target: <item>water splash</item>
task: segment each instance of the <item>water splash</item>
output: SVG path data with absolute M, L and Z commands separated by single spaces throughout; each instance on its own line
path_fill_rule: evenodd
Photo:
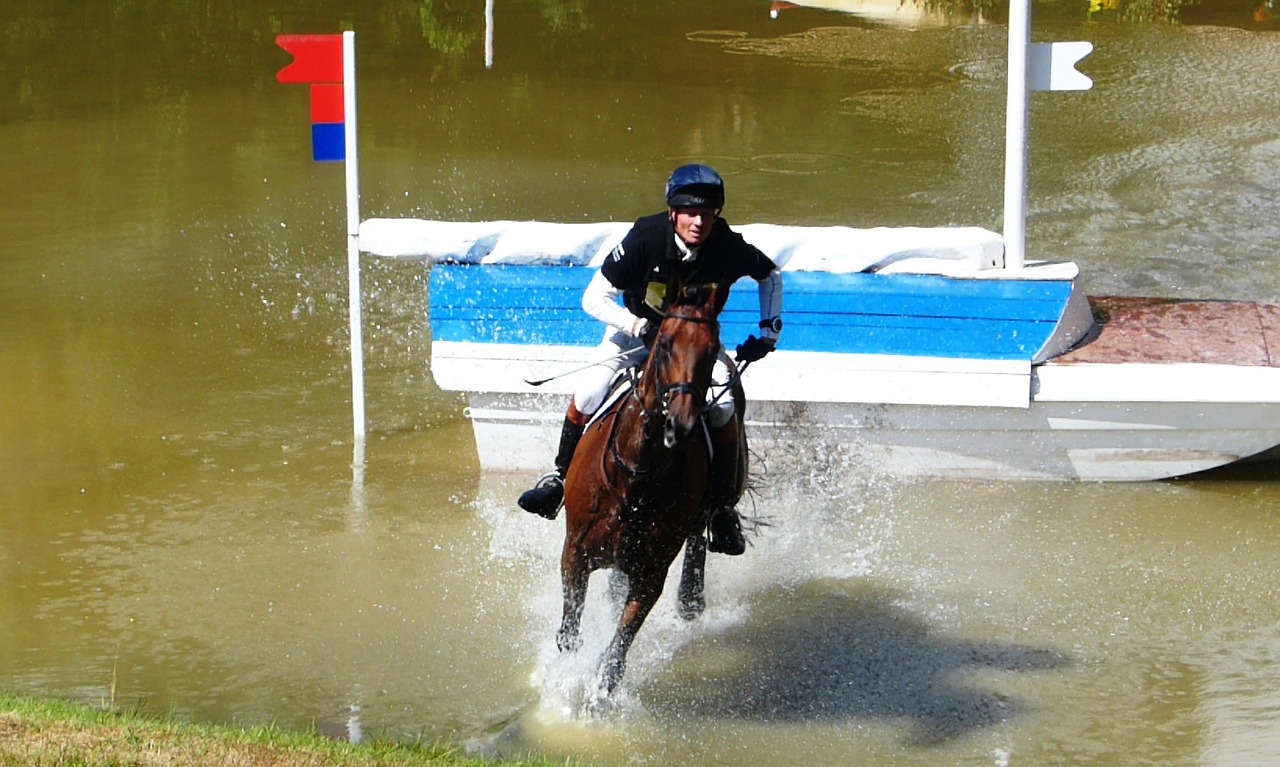
M 743 557 L 710 556 L 707 567 L 707 610 L 696 620 L 684 621 L 675 608 L 680 562 L 672 566 L 664 593 L 645 624 L 628 657 L 628 672 L 610 701 L 598 698 L 599 661 L 614 631 L 619 606 L 610 595 L 608 570 L 592 576 L 583 617 L 581 650 L 572 654 L 559 653 L 554 639 L 562 608 L 558 564 L 564 527 L 517 511 L 513 502 L 518 478 L 495 476 L 484 479 L 476 506 L 479 517 L 490 527 L 490 555 L 494 562 L 527 575 L 523 599 L 529 616 L 527 641 L 532 649 L 529 682 L 537 701 L 525 718 L 546 729 L 567 726 L 615 726 L 648 718 L 640 692 L 662 674 L 685 648 L 714 646 L 715 638 L 751 620 L 753 602 L 764 594 L 799 588 L 816 580 L 841 582 L 870 574 L 894 527 L 891 515 L 893 484 L 869 474 L 855 450 L 833 450 L 816 457 L 799 448 L 789 452 L 790 460 L 774 455 L 753 480 L 753 493 L 740 507 L 752 532 L 748 552 Z M 702 661 L 716 666 L 725 660 L 711 652 Z

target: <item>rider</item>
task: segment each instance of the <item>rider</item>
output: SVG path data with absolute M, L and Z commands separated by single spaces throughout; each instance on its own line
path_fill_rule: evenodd
M 607 325 L 601 349 L 612 360 L 583 373 L 566 413 L 554 470 L 518 498 L 520 508 L 554 520 L 564 497 L 564 481 L 572 456 L 589 418 L 602 405 L 614 374 L 623 366 L 639 364 L 663 316 L 669 298 L 665 294 L 669 279 L 677 273 L 686 287 L 718 286 L 716 313 L 723 309 L 731 284 L 747 275 L 759 282 L 760 338 L 752 335 L 736 349 L 739 362 L 756 361 L 772 351 L 781 329 L 782 278 L 773 260 L 748 243 L 719 216 L 725 200 L 723 179 L 708 165 L 688 164 L 674 169 L 666 185 L 667 211 L 640 218 L 607 257 L 586 289 L 581 303 L 586 312 Z M 708 414 L 715 453 L 711 467 L 710 551 L 739 555 L 746 549 L 739 518 L 733 505 L 738 495 L 738 425 L 732 396 L 719 397 Z M 716 394 L 731 378 L 732 362 L 721 348 L 713 375 Z

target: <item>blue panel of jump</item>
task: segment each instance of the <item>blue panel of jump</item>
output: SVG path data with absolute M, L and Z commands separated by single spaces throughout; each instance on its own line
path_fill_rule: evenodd
M 782 348 L 790 350 L 986 359 L 1031 359 L 1049 338 L 1072 291 L 1070 281 L 956 279 L 931 275 L 804 272 L 785 272 Z M 441 341 L 592 346 L 600 341 L 604 327 L 581 310 L 581 294 L 596 270 L 590 267 L 531 265 L 471 265 L 435 264 L 430 274 L 430 319 L 433 338 Z M 721 319 L 723 340 L 730 348 L 757 331 L 758 303 L 756 284 L 748 279 L 736 283 Z

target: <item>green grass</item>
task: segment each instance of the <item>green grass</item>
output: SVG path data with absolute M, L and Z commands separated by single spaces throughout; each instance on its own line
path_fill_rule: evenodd
M 267 767 L 386 766 L 479 767 L 495 763 L 462 755 L 451 746 L 376 740 L 354 744 L 329 739 L 315 733 L 292 732 L 272 727 L 239 728 L 185 723 L 72 703 L 31 699 L 0 692 L 0 766 L 11 767 L 163 767 L 172 766 Z M 512 767 L 550 767 L 565 763 L 546 761 L 503 761 Z

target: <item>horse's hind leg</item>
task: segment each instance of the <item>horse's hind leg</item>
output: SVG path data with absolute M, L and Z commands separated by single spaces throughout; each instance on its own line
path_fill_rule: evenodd
M 678 593 L 678 613 L 684 620 L 691 620 L 698 617 L 705 609 L 705 596 L 704 592 L 706 551 L 706 537 L 700 532 L 690 537 L 686 543 L 681 576 Z
M 562 556 L 561 568 L 562 572 L 563 608 L 562 622 L 557 635 L 557 646 L 560 651 L 574 652 L 581 646 L 580 627 L 590 573 L 585 556 L 567 545 Z

